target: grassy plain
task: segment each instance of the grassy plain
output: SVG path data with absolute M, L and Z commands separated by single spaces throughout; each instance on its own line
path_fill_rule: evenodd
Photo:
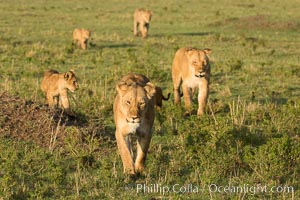
M 9 136 L 13 128 L 7 129 L 4 115 L 0 117 L 0 198 L 7 199 L 279 199 L 300 199 L 300 143 L 299 139 L 300 129 L 300 58 L 300 2 L 296 0 L 286 1 L 258 0 L 243 1 L 217 0 L 206 1 L 190 0 L 170 0 L 152 1 L 114 0 L 104 1 L 54 0 L 50 1 L 42 0 L 11 0 L 0 2 L 0 92 L 6 91 L 11 95 L 42 104 L 46 102 L 39 86 L 44 71 L 51 68 L 62 72 L 73 68 L 80 80 L 80 90 L 73 96 L 71 103 L 81 122 L 85 122 L 82 127 L 74 124 L 63 127 L 65 136 L 63 144 L 53 148 L 53 143 L 39 145 L 33 140 L 24 140 Z M 115 84 L 124 75 L 130 72 L 137 72 L 145 75 L 152 81 L 164 89 L 164 93 L 172 92 L 172 83 L 170 69 L 175 50 L 185 46 L 212 49 L 212 67 L 211 92 L 206 115 L 200 119 L 195 116 L 183 117 L 183 108 L 174 108 L 172 101 L 164 102 L 163 109 L 156 113 L 156 120 L 145 173 L 133 180 L 123 175 L 122 164 L 117 152 L 114 134 L 115 129 L 112 116 L 112 104 L 115 94 Z M 150 28 L 150 37 L 145 40 L 133 36 L 133 11 L 139 7 L 151 9 L 154 13 Z M 92 29 L 91 47 L 86 51 L 75 49 L 71 46 L 71 38 L 73 29 L 79 27 Z M 213 183 L 219 186 L 266 186 L 268 191 L 242 192 L 218 192 L 208 190 Z M 137 184 L 158 185 L 172 188 L 177 183 L 175 192 L 162 193 L 155 191 L 149 192 L 137 191 Z M 274 185 L 279 187 L 292 186 L 294 190 L 279 192 L 269 191 Z M 199 188 L 198 192 L 187 189 L 191 186 Z M 32 126 L 29 121 L 23 126 Z M 180 186 L 184 187 L 179 193 Z

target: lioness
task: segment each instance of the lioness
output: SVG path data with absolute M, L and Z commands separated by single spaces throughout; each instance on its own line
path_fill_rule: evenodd
M 152 13 L 150 10 L 140 9 L 136 9 L 134 13 L 134 35 L 137 36 L 138 36 L 138 27 L 141 33 L 143 38 L 146 38 L 148 34 L 150 22 L 151 21 Z
M 67 94 L 68 89 L 69 91 L 73 92 L 79 88 L 76 77 L 73 71 L 69 71 L 64 73 L 59 73 L 58 71 L 54 70 L 49 70 L 44 73 L 44 77 L 41 83 L 41 88 L 44 93 L 45 93 L 49 106 L 53 108 L 54 107 L 62 107 L 65 111 L 68 114 L 73 115 L 73 114 L 70 109 L 69 102 Z
M 163 92 L 162 94 L 162 89 L 160 87 L 156 86 L 155 89 L 156 90 L 155 95 L 154 101 L 155 107 L 156 105 L 158 109 L 161 109 L 162 105 L 162 101 L 164 100 L 165 101 L 169 100 L 170 96 L 170 93 L 168 93 L 168 97 L 164 97 Z
M 192 48 L 180 48 L 176 53 L 173 61 L 172 68 L 172 77 L 174 89 L 174 101 L 175 105 L 180 104 L 180 86 L 182 82 L 183 93 L 185 104 L 186 110 L 186 114 L 190 114 L 192 109 L 191 108 L 192 96 L 196 88 L 199 88 L 198 95 L 198 108 L 197 115 L 203 115 L 208 96 L 209 90 L 210 70 L 210 66 L 208 54 L 209 56 L 213 52 L 209 49 L 200 50 Z
M 89 30 L 83 29 L 78 29 L 76 28 L 73 32 L 73 44 L 77 44 L 78 46 L 78 48 L 87 49 L 87 43 L 91 35 L 91 32 Z
M 114 119 L 116 126 L 116 130 L 115 134 L 120 155 L 122 160 L 125 173 L 134 174 L 143 170 L 145 163 L 147 153 L 152 136 L 151 132 L 154 120 L 154 104 L 155 86 L 150 82 L 148 78 L 142 75 L 134 74 L 131 74 L 124 76 L 116 86 L 117 94 L 113 107 L 114 115 Z M 135 162 L 134 161 L 132 149 L 131 138 L 132 133 L 137 136 L 137 154 Z

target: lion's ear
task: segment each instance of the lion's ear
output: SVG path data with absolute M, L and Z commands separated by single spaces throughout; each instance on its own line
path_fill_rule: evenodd
M 72 77 L 72 73 L 73 72 L 69 71 L 64 74 L 64 78 L 66 81 L 70 79 Z
M 128 86 L 126 82 L 122 81 L 118 83 L 116 87 L 116 89 L 118 93 L 122 93 L 128 89 Z
M 148 82 L 144 88 L 146 90 L 148 98 L 150 99 L 154 96 L 156 91 L 155 86 L 153 83 L 149 82 Z
M 208 48 L 203 49 L 203 51 L 209 56 L 212 52 L 212 50 Z

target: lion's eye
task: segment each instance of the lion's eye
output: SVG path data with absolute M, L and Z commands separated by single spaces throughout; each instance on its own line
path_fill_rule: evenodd
M 198 62 L 197 61 L 193 61 L 192 64 L 197 65 Z
M 139 105 L 142 106 L 140 107 L 145 106 L 145 102 L 140 102 Z
M 131 103 L 131 102 L 127 100 L 126 103 L 128 105 L 132 104 Z

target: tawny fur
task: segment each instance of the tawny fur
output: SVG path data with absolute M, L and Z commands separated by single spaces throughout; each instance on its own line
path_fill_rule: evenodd
M 48 103 L 51 108 L 60 107 L 64 109 L 68 114 L 73 114 L 70 109 L 69 101 L 68 96 L 68 91 L 69 89 L 72 93 L 73 92 L 79 88 L 76 77 L 73 71 L 69 71 L 65 73 L 59 73 L 58 71 L 54 70 L 50 70 L 45 72 L 43 79 L 41 83 L 41 88 L 44 93 L 45 93 L 47 100 Z
M 144 39 L 145 38 L 148 36 L 149 26 L 150 28 L 150 23 L 152 15 L 152 13 L 150 10 L 140 9 L 136 9 L 134 13 L 134 26 L 133 31 L 134 29 L 134 35 L 138 37 L 139 31 Z
M 91 36 L 91 32 L 88 30 L 84 29 L 80 29 L 76 28 L 73 32 L 73 44 L 77 44 L 78 48 L 81 48 L 85 50 L 87 49 L 87 44 L 90 37 Z
M 175 105 L 180 105 L 180 87 L 182 83 L 183 94 L 185 103 L 186 113 L 190 114 L 192 110 L 192 97 L 195 89 L 199 89 L 198 94 L 198 106 L 197 115 L 202 116 L 206 105 L 209 92 L 210 68 L 209 58 L 208 56 L 212 51 L 209 49 L 200 50 L 192 48 L 180 48 L 176 53 L 173 61 L 172 68 L 172 77 L 174 89 L 174 101 Z
M 154 120 L 154 102 L 155 86 L 150 82 L 148 78 L 142 75 L 130 74 L 123 77 L 116 87 L 117 93 L 113 107 L 116 130 L 115 134 L 120 155 L 122 160 L 125 173 L 134 174 L 140 172 L 144 169 L 147 154 L 152 135 L 151 133 Z M 137 137 L 137 155 L 135 161 L 132 152 L 131 136 L 134 133 Z

